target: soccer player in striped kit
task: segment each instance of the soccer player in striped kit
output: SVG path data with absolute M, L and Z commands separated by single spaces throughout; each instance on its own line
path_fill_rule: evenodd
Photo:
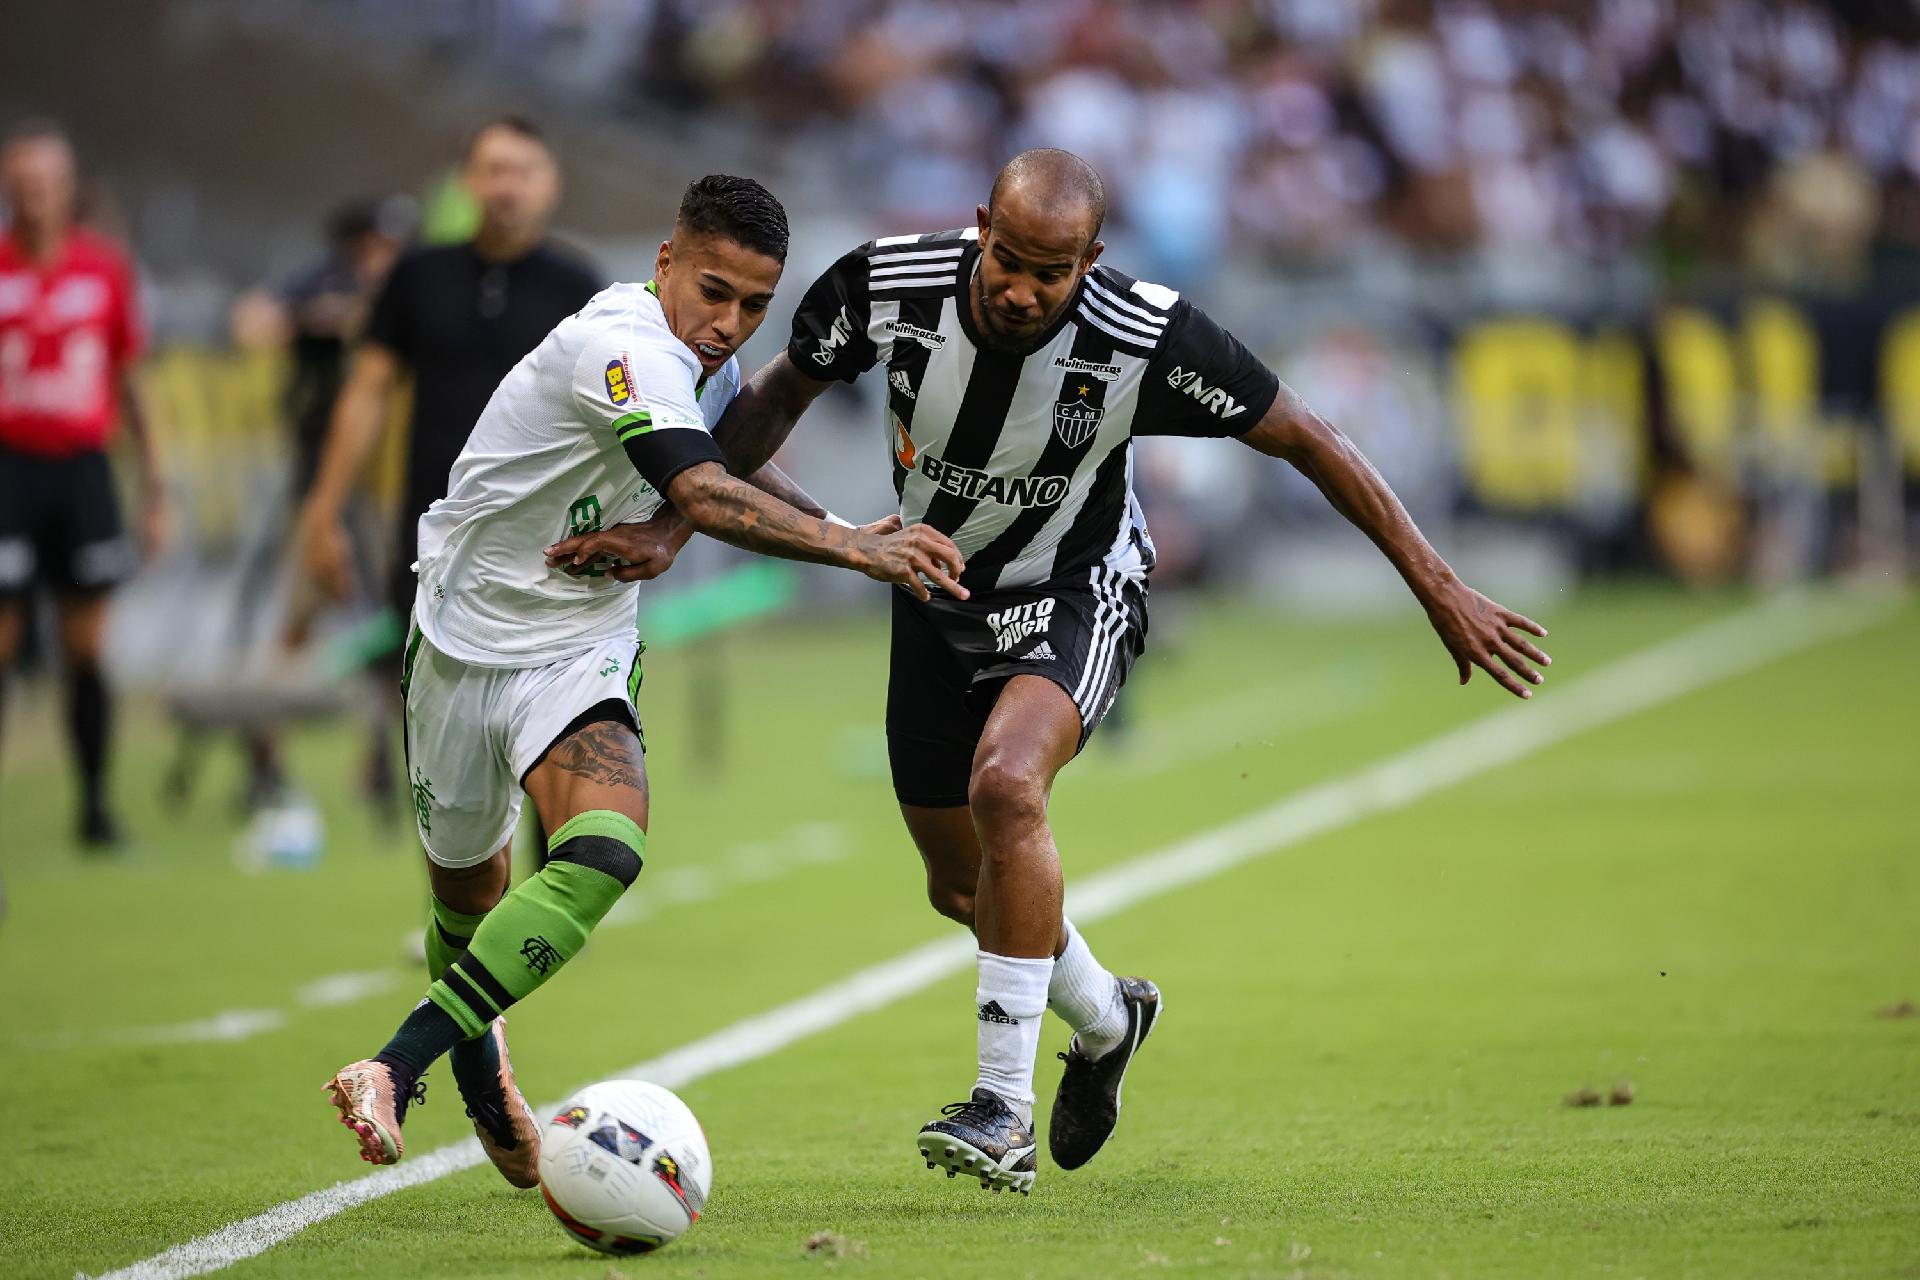
M 885 365 L 887 448 L 902 521 L 947 533 L 965 557 L 964 595 L 894 591 L 887 729 L 893 782 L 904 819 L 926 865 L 932 906 L 977 935 L 978 1073 L 969 1097 L 924 1126 L 916 1143 L 930 1166 L 979 1178 L 984 1186 L 1030 1191 L 1036 1165 L 1031 1109 L 1041 1015 L 1050 1007 L 1075 1029 L 1050 1121 L 1050 1155 L 1064 1169 L 1086 1164 L 1116 1127 L 1123 1076 L 1161 1009 L 1153 982 L 1110 974 L 1062 912 L 1064 880 L 1046 814 L 1052 782 L 1106 715 L 1147 635 L 1146 583 L 1155 552 L 1131 484 L 1132 437 L 1150 434 L 1229 438 L 1298 467 L 1387 556 L 1419 600 L 1465 681 L 1474 665 L 1523 698 L 1549 659 L 1519 632 L 1545 631 L 1464 585 L 1421 535 L 1385 482 L 1347 438 L 1313 412 L 1242 345 L 1178 293 L 1101 265 L 1104 189 L 1095 171 L 1072 153 L 1042 148 L 1013 158 L 966 230 L 881 239 L 849 252 L 810 287 L 795 317 L 789 349 L 757 373 L 715 430 L 733 471 L 748 475 L 768 460 L 809 403 L 831 384 Z M 803 511 L 821 508 L 797 490 L 780 494 Z

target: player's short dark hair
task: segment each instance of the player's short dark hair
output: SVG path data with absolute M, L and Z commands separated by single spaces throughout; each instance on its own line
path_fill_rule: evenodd
M 508 113 L 490 118 L 474 129 L 468 136 L 461 152 L 461 161 L 464 165 L 471 160 L 481 138 L 491 131 L 503 130 L 537 143 L 551 155 L 553 147 L 544 129 L 531 118 L 520 114 Z
M 710 174 L 688 185 L 678 210 L 676 229 L 694 236 L 721 236 L 784 264 L 789 246 L 789 225 L 784 207 L 766 188 L 753 179 L 725 174 Z
M 1107 200 L 1103 181 L 1090 163 L 1072 152 L 1060 148 L 1044 147 L 1023 151 L 1010 159 L 997 176 L 988 198 L 989 215 L 1004 188 L 1014 183 L 1033 183 L 1054 208 L 1064 211 L 1065 205 L 1076 201 L 1084 204 L 1091 218 L 1092 225 L 1088 237 L 1089 243 L 1099 235 L 1107 209 Z

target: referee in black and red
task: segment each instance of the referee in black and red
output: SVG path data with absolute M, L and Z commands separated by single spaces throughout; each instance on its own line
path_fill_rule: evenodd
M 108 592 L 136 568 L 140 551 L 125 529 L 106 451 L 115 428 L 123 422 L 134 442 L 141 486 L 140 533 L 149 552 L 164 542 L 167 511 L 154 442 L 133 384 L 133 365 L 143 341 L 132 270 L 118 246 L 75 224 L 76 166 L 72 145 L 57 125 L 37 122 L 17 126 L 0 145 L 0 180 L 12 221 L 0 241 L 0 689 L 19 651 L 35 586 L 47 588 L 58 600 L 60 645 L 67 682 L 67 710 L 80 787 L 79 837 L 88 849 L 108 849 L 120 840 L 106 792 L 111 701 L 100 664 Z

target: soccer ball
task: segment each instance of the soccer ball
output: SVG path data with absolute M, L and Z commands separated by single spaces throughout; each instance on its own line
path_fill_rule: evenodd
M 675 1239 L 697 1220 L 710 1190 L 711 1158 L 704 1132 L 690 1109 L 672 1092 L 660 1086 L 635 1080 L 610 1080 L 587 1086 L 562 1103 L 546 1124 L 538 1165 L 544 1200 L 563 1228 L 578 1241 L 601 1252 L 624 1255 L 654 1251 Z

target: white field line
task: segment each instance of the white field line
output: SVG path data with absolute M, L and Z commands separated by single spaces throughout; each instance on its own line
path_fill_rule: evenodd
M 286 1028 L 293 1020 L 292 1014 L 280 1009 L 241 1008 L 225 1010 L 205 1018 L 165 1025 L 77 1029 L 26 1037 L 15 1042 L 20 1048 L 41 1049 L 134 1045 L 164 1045 L 238 1041 Z M 299 1008 L 320 1009 L 350 1004 L 393 989 L 405 975 L 398 970 L 335 973 L 307 983 L 295 991 L 294 1002 Z
M 735 887 L 778 879 L 794 871 L 844 859 L 850 852 L 843 823 L 810 820 L 770 838 L 733 845 L 710 866 L 692 865 L 669 868 L 642 882 L 647 893 L 627 895 L 602 922 L 601 928 L 615 928 L 649 919 L 665 907 L 715 898 Z M 20 1037 L 13 1044 L 23 1050 L 55 1050 L 87 1047 L 235 1042 L 284 1029 L 294 1021 L 294 1015 L 282 1009 L 240 1008 L 174 1024 L 68 1030 Z M 294 993 L 294 1005 L 305 1010 L 347 1005 L 385 993 L 418 976 L 404 969 L 329 974 L 303 985 Z
M 1068 894 L 1068 911 L 1085 924 L 1375 814 L 1402 808 L 1432 793 L 1521 760 L 1545 747 L 1830 639 L 1852 634 L 1891 617 L 1899 600 L 1796 595 L 1777 599 L 1711 623 L 1558 686 L 1535 705 L 1508 707 L 1353 774 L 1316 785 L 1245 818 L 1090 876 Z M 772 1054 L 796 1042 L 911 994 L 963 969 L 975 955 L 972 940 L 962 934 L 942 938 L 850 975 L 817 991 L 618 1073 L 675 1087 Z M 365 1202 L 475 1166 L 484 1159 L 475 1140 L 468 1139 L 290 1201 L 104 1276 L 99 1280 L 184 1280 L 258 1255 L 307 1228 Z
M 305 1008 L 327 1008 L 350 1004 L 391 990 L 403 976 L 396 969 L 364 972 L 349 972 L 326 976 L 303 985 L 295 994 L 296 1003 Z

